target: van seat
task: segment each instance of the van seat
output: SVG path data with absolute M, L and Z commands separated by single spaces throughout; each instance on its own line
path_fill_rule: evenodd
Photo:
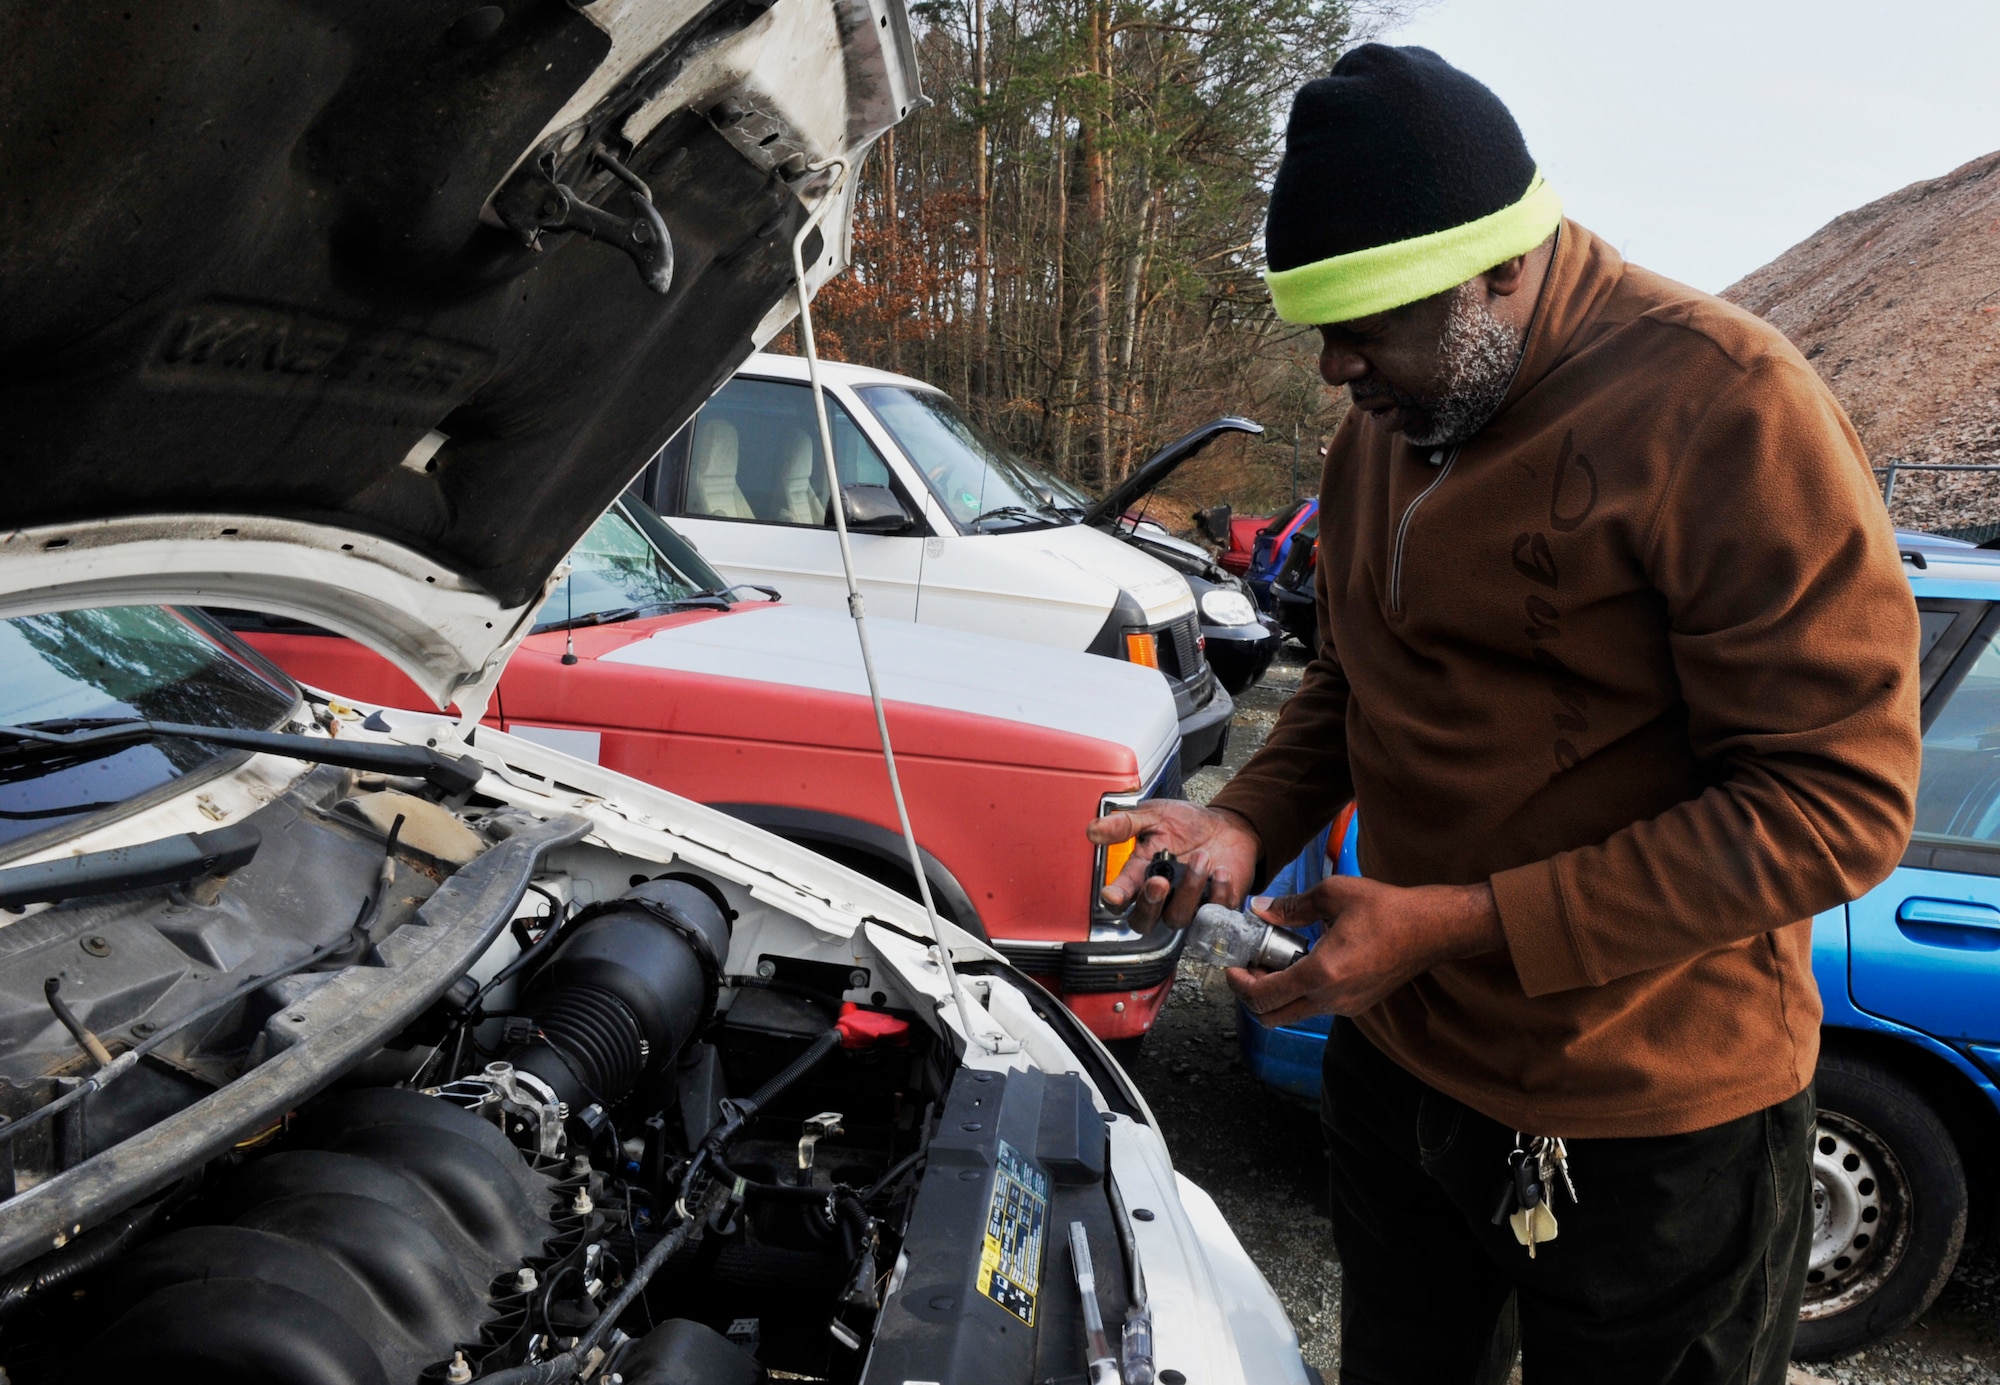
M 739 432 L 733 423 L 721 419 L 701 418 L 697 423 L 693 439 L 687 511 L 692 515 L 748 520 L 757 518 L 738 484 Z

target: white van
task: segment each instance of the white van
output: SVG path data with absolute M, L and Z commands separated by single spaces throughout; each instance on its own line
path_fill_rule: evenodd
M 1080 519 L 1075 492 L 1036 472 L 980 431 L 945 393 L 914 379 L 852 365 L 824 363 L 822 373 L 856 569 L 870 613 L 1103 654 L 1158 667 L 1174 689 L 1185 772 L 1221 760 L 1234 707 L 1204 659 L 1197 607 L 1182 573 Z M 761 352 L 753 356 L 656 458 L 637 482 L 641 495 L 733 581 L 774 586 L 791 602 L 843 607 L 845 588 L 805 361 Z

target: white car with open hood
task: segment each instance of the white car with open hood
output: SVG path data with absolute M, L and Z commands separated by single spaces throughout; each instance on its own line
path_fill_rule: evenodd
M 918 103 L 906 16 L 897 0 L 327 7 L 165 3 L 123 13 L 58 7 L 0 13 L 12 98 L 0 112 L 1 241 L 0 512 L 0 1360 L 10 1381 L 321 1385 L 599 1381 L 743 1385 L 777 1376 L 847 1382 L 1308 1381 L 1279 1303 L 1202 1192 L 1176 1177 L 1143 1100 L 1091 1036 L 990 949 L 887 888 L 715 811 L 476 722 L 561 560 L 630 476 L 791 312 L 795 238 L 812 288 L 843 265 L 851 171 L 874 138 Z M 362 639 L 464 720 L 354 708 L 298 687 L 192 608 L 266 609 Z M 1087 1243 L 1107 1335 L 1092 1366 L 1071 1238 Z

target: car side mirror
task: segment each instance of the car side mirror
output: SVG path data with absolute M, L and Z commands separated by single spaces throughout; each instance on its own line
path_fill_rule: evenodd
M 914 520 L 892 488 L 881 485 L 855 483 L 842 486 L 842 500 L 847 528 L 852 532 L 885 535 L 907 534 L 914 526 Z
M 1203 532 L 1213 541 L 1226 546 L 1229 542 L 1233 515 L 1233 507 L 1225 502 L 1199 512 L 1195 517 Z

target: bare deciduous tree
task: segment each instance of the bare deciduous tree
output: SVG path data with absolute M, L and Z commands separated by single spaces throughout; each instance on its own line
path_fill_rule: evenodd
M 1245 412 L 1273 426 L 1269 444 L 1226 452 L 1250 490 L 1238 503 L 1269 503 L 1290 484 L 1294 426 L 1302 431 L 1306 486 L 1317 477 L 1317 443 L 1335 408 L 1313 373 L 1317 341 L 1275 320 L 1258 276 L 1265 199 L 1291 94 L 1348 46 L 1402 15 L 1398 0 L 932 0 L 916 6 L 923 85 L 935 104 L 883 142 L 863 170 L 853 272 L 822 291 L 819 315 L 829 353 L 917 375 L 960 395 L 995 434 L 1069 479 L 1099 487 L 1121 478 L 1155 444 L 1217 412 Z

